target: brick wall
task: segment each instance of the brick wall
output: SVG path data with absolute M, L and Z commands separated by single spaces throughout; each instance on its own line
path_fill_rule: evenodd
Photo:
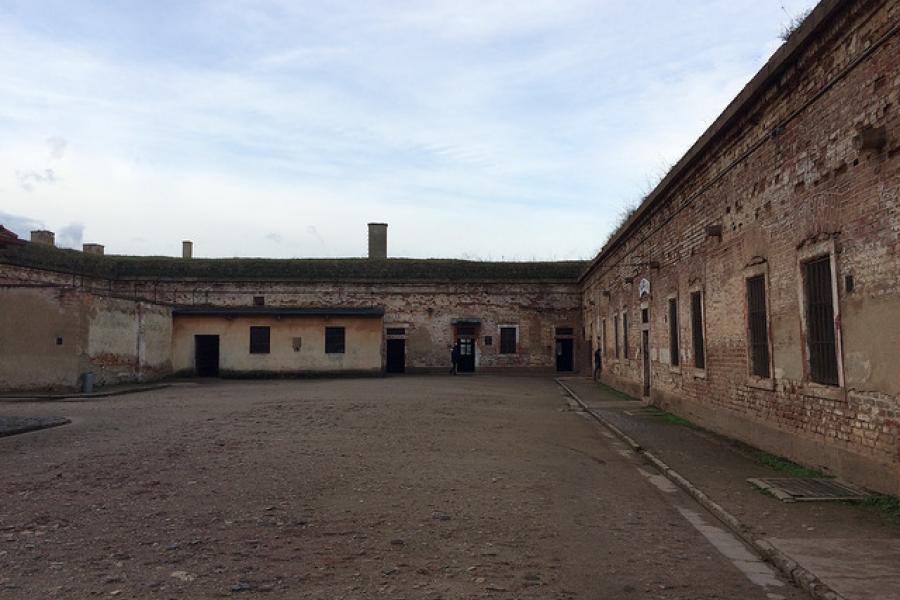
M 900 373 L 896 366 L 900 344 L 900 197 L 900 69 L 900 38 L 896 31 L 900 10 L 897 2 L 823 2 L 806 26 L 764 70 L 648 199 L 625 229 L 601 252 L 583 282 L 585 324 L 607 320 L 604 380 L 637 396 L 643 393 L 640 305 L 649 309 L 651 400 L 717 430 L 879 490 L 898 493 L 898 393 Z M 811 381 L 801 269 L 804 260 L 821 255 L 831 255 L 836 285 L 835 331 L 838 337 L 840 383 L 836 387 Z M 766 276 L 772 377 L 763 379 L 750 376 L 747 324 L 746 278 L 758 274 Z M 694 369 L 689 293 L 700 290 L 703 295 L 706 366 Z M 631 358 L 614 358 L 613 316 L 628 307 Z M 673 366 L 670 354 L 668 299 L 677 297 L 680 365 Z M 651 294 L 639 297 L 640 279 L 650 281 Z M 721 227 L 721 235 L 708 235 L 708 226 Z

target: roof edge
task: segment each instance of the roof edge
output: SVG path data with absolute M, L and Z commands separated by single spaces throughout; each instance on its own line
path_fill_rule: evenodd
M 798 55 L 808 44 L 813 35 L 829 20 L 853 0 L 822 0 L 805 19 L 801 25 L 773 54 L 763 66 L 743 88 L 641 203 L 631 216 L 620 226 L 613 236 L 589 263 L 577 279 L 581 284 L 594 270 L 605 257 L 609 255 L 652 207 L 662 201 L 666 191 L 688 171 L 710 145 L 731 127 L 733 120 L 765 90 L 775 78 L 794 62 Z

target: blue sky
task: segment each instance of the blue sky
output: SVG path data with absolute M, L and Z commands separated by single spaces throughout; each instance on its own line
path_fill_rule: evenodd
M 0 0 L 0 221 L 23 235 L 37 226 L 56 230 L 62 244 L 104 243 L 109 253 L 178 255 L 181 239 L 193 239 L 198 256 L 357 256 L 366 253 L 366 222 L 389 222 L 389 255 L 509 260 L 589 258 L 599 249 L 624 205 L 640 198 L 659 175 L 680 157 L 780 44 L 778 35 L 789 19 L 815 4 L 808 0 L 595 0 L 352 2 L 304 2 L 300 0 L 132 1 L 82 1 Z

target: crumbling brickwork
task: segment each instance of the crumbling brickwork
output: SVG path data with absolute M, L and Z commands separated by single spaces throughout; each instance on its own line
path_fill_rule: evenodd
M 900 241 L 900 167 L 900 43 L 897 32 L 900 10 L 896 2 L 824 2 L 666 178 L 595 260 L 584 280 L 584 319 L 593 334 L 593 345 L 602 345 L 602 322 L 607 322 L 604 380 L 639 396 L 645 392 L 643 330 L 648 330 L 650 400 L 709 427 L 802 462 L 888 492 L 898 493 L 898 392 L 900 373 L 895 365 L 900 341 Z M 812 368 L 806 262 L 821 257 L 829 259 L 832 279 L 824 293 L 833 294 L 837 379 L 831 384 L 817 383 Z M 752 375 L 747 280 L 755 276 L 764 276 L 768 319 L 769 376 Z M 703 367 L 696 367 L 691 294 L 702 293 Z M 616 358 L 613 324 L 622 336 L 622 313 L 628 313 L 630 356 Z M 669 302 L 677 305 L 678 360 L 673 359 Z M 650 286 L 649 295 L 638 290 L 642 281 Z M 648 324 L 642 325 L 642 307 L 648 310 Z

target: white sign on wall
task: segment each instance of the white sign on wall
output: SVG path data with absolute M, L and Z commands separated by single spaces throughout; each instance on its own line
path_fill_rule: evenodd
M 650 295 L 650 282 L 646 278 L 642 278 L 639 283 L 639 298 L 643 298 L 646 295 Z

